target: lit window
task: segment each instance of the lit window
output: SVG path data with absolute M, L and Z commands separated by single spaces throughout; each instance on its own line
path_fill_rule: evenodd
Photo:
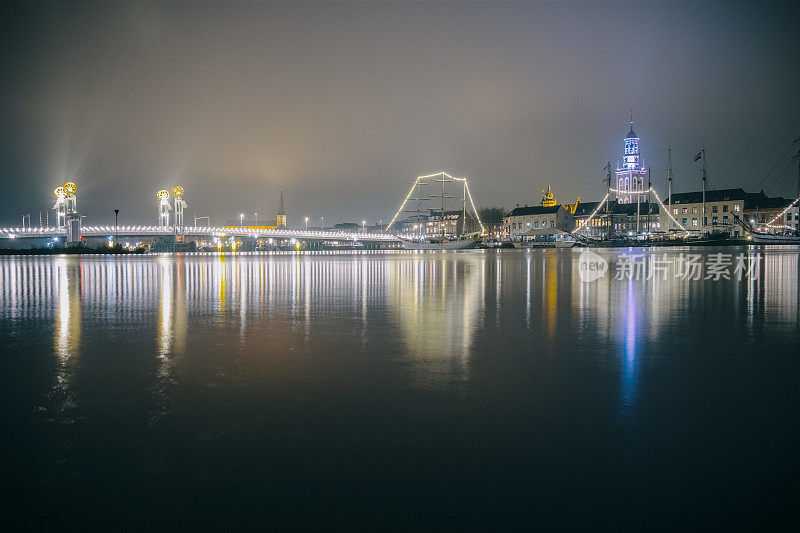
M 684 215 L 688 213 L 687 208 L 683 208 L 682 213 L 683 215 L 684 213 Z
M 740 210 L 740 206 L 739 204 L 735 204 L 734 206 L 734 210 L 735 212 L 739 212 Z
M 698 226 L 698 220 L 695 216 L 693 219 L 692 217 L 692 225 L 694 226 Z

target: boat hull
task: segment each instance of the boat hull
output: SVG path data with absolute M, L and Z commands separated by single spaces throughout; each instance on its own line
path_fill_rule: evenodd
M 800 237 L 785 235 L 778 235 L 760 234 L 752 233 L 751 235 L 753 244 L 768 244 L 783 245 L 790 244 L 796 245 L 800 244 Z
M 432 242 L 422 242 L 402 240 L 401 241 L 403 248 L 407 250 L 453 250 L 474 248 L 479 241 L 479 238 L 456 241 Z
M 555 242 L 514 242 L 513 244 L 514 248 L 521 249 L 550 248 L 570 248 L 574 246 L 578 241 L 557 241 Z

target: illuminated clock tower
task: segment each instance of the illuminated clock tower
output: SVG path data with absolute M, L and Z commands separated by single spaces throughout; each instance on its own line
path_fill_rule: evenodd
M 627 203 L 636 202 L 638 194 L 644 191 L 644 182 L 646 174 L 646 166 L 640 165 L 639 144 L 639 138 L 634 130 L 632 119 L 630 125 L 630 130 L 624 141 L 624 157 L 622 161 L 618 166 L 616 171 L 617 185 L 617 199 L 619 203 Z

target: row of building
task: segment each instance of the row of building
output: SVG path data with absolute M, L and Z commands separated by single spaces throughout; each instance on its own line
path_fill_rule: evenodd
M 577 202 L 573 204 L 558 204 L 549 186 L 538 206 L 519 206 L 506 213 L 497 232 L 501 237 L 515 239 L 521 236 L 561 231 L 568 232 L 585 226 L 584 235 L 600 238 L 610 234 L 623 235 L 682 232 L 681 227 L 691 232 L 704 233 L 726 232 L 736 237 L 743 232 L 742 225 L 736 222 L 737 217 L 760 230 L 785 231 L 800 231 L 800 216 L 797 205 L 790 207 L 795 200 L 778 197 L 768 197 L 764 192 L 750 193 L 740 188 L 706 191 L 704 204 L 702 191 L 673 194 L 663 200 L 663 209 L 645 184 L 648 169 L 640 163 L 638 138 L 631 123 L 631 128 L 624 141 L 624 158 L 617 167 L 614 187 L 607 202 Z

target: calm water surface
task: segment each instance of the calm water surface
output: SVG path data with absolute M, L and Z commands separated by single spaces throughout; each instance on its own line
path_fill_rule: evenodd
M 114 529 L 254 526 L 340 526 L 391 529 L 533 525 L 672 528 L 683 524 L 716 528 L 767 522 L 789 514 L 799 492 L 800 320 L 797 248 L 754 250 L 764 255 L 748 278 L 709 280 L 656 275 L 648 279 L 614 279 L 614 267 L 628 250 L 596 251 L 613 262 L 607 277 L 585 284 L 579 276 L 579 250 L 250 256 L 0 257 L 0 322 L 4 515 L 37 528 L 88 525 Z M 716 250 L 636 250 L 635 254 L 677 269 L 681 253 L 699 253 L 707 266 Z

